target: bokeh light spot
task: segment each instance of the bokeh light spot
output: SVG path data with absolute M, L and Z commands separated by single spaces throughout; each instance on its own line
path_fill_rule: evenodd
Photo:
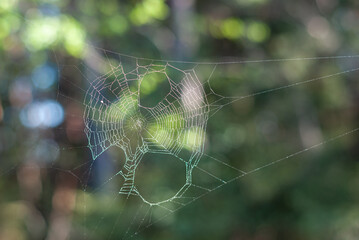
M 38 67 L 33 71 L 31 79 L 35 86 L 36 87 L 40 89 L 45 90 L 51 87 L 56 81 L 57 76 L 55 68 L 48 64 L 46 64 Z
M 151 22 L 151 20 L 156 19 L 161 20 L 165 19 L 168 15 L 169 10 L 167 5 L 166 4 L 163 0 L 146 0 L 142 2 L 136 5 L 136 6 L 132 11 L 130 15 L 130 17 L 133 23 L 139 25 L 145 24 Z
M 64 39 L 64 45 L 67 51 L 67 52 L 76 57 L 81 57 L 84 52 L 84 47 L 86 34 L 84 29 L 82 27 L 75 19 L 69 17 L 65 17 L 62 26 L 62 31 Z
M 221 30 L 224 37 L 230 39 L 237 39 L 243 35 L 244 25 L 242 21 L 238 19 L 233 18 L 229 18 L 229 19 L 224 20 L 221 26 Z
M 268 26 L 264 23 L 256 21 L 249 24 L 247 28 L 247 36 L 250 41 L 259 43 L 264 41 L 268 38 L 270 34 L 270 30 Z
M 32 128 L 42 127 L 41 128 L 55 127 L 59 125 L 63 122 L 64 116 L 64 111 L 61 105 L 57 102 L 53 100 L 46 100 L 42 102 L 35 102 L 31 103 L 24 108 L 20 113 L 20 119 L 22 123 L 25 127 Z
M 61 24 L 58 18 L 52 17 L 43 17 L 45 18 L 40 18 L 32 20 L 32 23 L 29 23 L 25 33 L 23 39 L 28 49 L 34 51 L 44 49 L 50 46 L 57 40 Z
M 109 18 L 107 23 L 111 31 L 115 33 L 120 34 L 124 33 L 128 28 L 128 24 L 125 18 L 120 15 L 116 15 L 113 17 Z

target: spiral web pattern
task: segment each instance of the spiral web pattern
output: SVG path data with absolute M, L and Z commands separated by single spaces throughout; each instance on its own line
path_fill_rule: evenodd
M 208 102 L 204 87 L 193 69 L 187 70 L 182 70 L 168 63 L 163 64 L 153 63 L 141 65 L 137 58 L 135 64 L 130 70 L 126 71 L 126 67 L 122 62 L 116 67 L 111 66 L 111 72 L 95 80 L 88 89 L 84 102 L 86 107 L 84 115 L 85 131 L 90 149 L 94 160 L 111 146 L 117 146 L 124 151 L 126 158 L 123 168 L 118 174 L 124 178 L 124 183 L 119 192 L 120 194 L 140 196 L 143 201 L 151 205 L 156 205 L 182 197 L 187 190 L 192 184 L 192 171 L 197 165 L 203 155 L 204 149 L 206 127 L 211 107 Z M 148 202 L 137 189 L 134 183 L 137 168 L 145 153 L 166 154 L 174 156 L 184 164 L 186 169 L 185 183 L 172 198 L 156 202 Z M 149 76 L 156 77 L 161 76 L 170 85 L 170 90 L 164 98 L 159 100 L 153 107 L 147 107 L 141 104 L 140 97 L 140 90 L 144 80 Z

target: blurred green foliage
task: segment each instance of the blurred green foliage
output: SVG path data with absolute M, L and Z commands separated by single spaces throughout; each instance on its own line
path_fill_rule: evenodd
M 0 0 L 0 239 L 55 239 L 56 218 L 70 224 L 64 239 L 119 239 L 126 230 L 118 221 L 133 221 L 129 213 L 138 210 L 138 202 L 130 203 L 128 211 L 119 219 L 124 204 L 117 199 L 117 178 L 110 182 L 114 186 L 96 186 L 87 180 L 91 159 L 82 147 L 87 144 L 81 129 L 83 80 L 90 77 L 79 74 L 91 59 L 86 59 L 89 45 L 140 57 L 186 60 L 232 61 L 228 56 L 249 60 L 306 57 L 315 60 L 250 63 L 218 66 L 211 79 L 211 87 L 217 92 L 226 96 L 244 96 L 310 79 L 333 74 L 357 67 L 357 58 L 320 60 L 319 56 L 356 55 L 359 51 L 359 3 L 354 0 L 279 1 L 259 0 L 168 0 L 139 0 L 133 1 L 111 0 L 100 1 L 92 0 Z M 359 193 L 358 134 L 352 134 L 240 179 L 196 201 L 140 233 L 137 239 L 357 239 L 359 228 Z M 225 161 L 232 166 L 249 171 L 306 148 L 358 126 L 359 87 L 357 73 L 334 75 L 328 79 L 245 98 L 222 109 L 209 120 L 206 136 L 206 153 Z M 22 124 L 20 113 L 32 101 L 50 98 L 61 99 L 60 88 L 53 86 L 46 90 L 37 90 L 31 81 L 31 75 L 35 68 L 49 62 L 58 66 L 62 79 L 70 81 L 64 91 L 72 97 L 62 102 L 68 114 L 63 125 L 54 129 L 29 129 Z M 169 167 L 162 171 L 164 156 L 157 161 L 151 158 L 140 171 L 141 181 L 161 183 L 178 181 L 178 169 Z M 41 139 L 56 141 L 60 149 L 69 142 L 75 150 L 63 150 L 58 159 L 46 163 L 43 159 L 56 153 L 39 150 Z M 123 154 L 111 148 L 95 165 L 108 160 L 113 171 L 123 164 Z M 141 92 L 150 95 L 161 83 L 160 78 L 154 77 L 141 86 Z M 63 74 L 63 65 L 68 65 L 77 67 Z M 153 217 L 161 217 L 165 213 L 157 210 Z M 231 173 L 217 170 L 224 177 Z M 158 187 L 159 196 L 166 191 Z M 114 65 L 117 61 L 106 55 Z M 176 115 L 167 117 L 179 121 Z M 207 166 L 215 171 L 217 166 Z M 93 65 L 102 65 L 99 60 Z M 209 73 L 213 70 L 209 68 L 204 71 Z

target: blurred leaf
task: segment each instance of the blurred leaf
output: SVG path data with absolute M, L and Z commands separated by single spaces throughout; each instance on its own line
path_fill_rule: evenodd
M 160 20 L 164 20 L 168 15 L 169 10 L 167 6 L 163 0 L 143 0 L 142 2 L 137 4 L 133 9 L 130 14 L 130 17 L 133 23 L 137 25 L 141 25 L 152 22 L 155 19 Z
M 249 23 L 249 25 L 247 27 L 247 35 L 248 39 L 254 42 L 258 42 L 259 43 L 264 41 L 268 38 L 270 34 L 270 30 L 268 26 L 265 23 L 261 22 L 256 21 Z
M 224 37 L 230 39 L 237 39 L 241 37 L 243 35 L 244 31 L 244 26 L 243 22 L 239 19 L 231 18 L 224 20 L 221 25 L 221 30 Z

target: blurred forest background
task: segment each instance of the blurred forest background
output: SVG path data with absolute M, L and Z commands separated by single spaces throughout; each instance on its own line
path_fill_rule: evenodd
M 140 57 L 189 61 L 217 61 L 291 58 L 306 57 L 314 60 L 250 63 L 221 66 L 214 74 L 213 88 L 225 96 L 242 96 L 359 67 L 358 57 L 324 60 L 314 59 L 321 56 L 357 55 L 359 51 L 359 2 L 355 0 L 167 0 L 0 0 L 0 239 L 121 239 L 123 232 L 121 221 L 131 221 L 131 216 L 118 218 L 118 212 L 121 207 L 114 194 L 107 194 L 105 187 L 94 190 L 120 167 L 121 153 L 114 149 L 104 153 L 89 171 L 90 153 L 81 146 L 87 145 L 82 122 L 83 107 L 81 103 L 82 91 L 70 85 L 62 86 L 62 65 L 76 66 L 79 70 L 67 72 L 67 79 L 85 90 L 84 77 L 80 73 L 91 61 L 88 52 L 97 50 L 91 46 Z M 286 239 L 300 240 L 321 239 L 359 239 L 359 136 L 355 133 L 333 141 L 242 178 L 190 204 L 174 214 L 139 233 L 136 239 L 224 239 L 263 240 Z M 326 79 L 244 99 L 227 106 L 209 120 L 206 144 L 206 153 L 241 169 L 251 170 L 314 145 L 359 126 L 359 85 L 357 72 L 351 72 Z M 170 181 L 178 169 L 169 167 L 159 181 L 158 169 L 152 169 L 142 176 L 149 183 Z

